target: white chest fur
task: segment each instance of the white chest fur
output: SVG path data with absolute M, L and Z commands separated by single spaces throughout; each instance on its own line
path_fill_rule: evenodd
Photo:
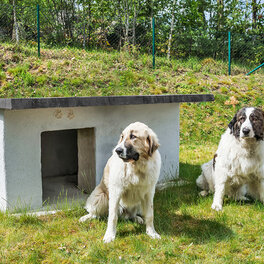
M 232 181 L 235 182 L 244 183 L 249 181 L 253 177 L 259 177 L 260 172 L 262 169 L 261 167 L 264 162 L 264 145 L 262 141 L 258 141 L 258 142 L 253 139 L 252 142 L 243 139 L 237 140 L 234 136 L 230 134 L 228 129 L 223 135 L 217 151 L 216 170 L 220 168 L 224 170 L 229 178 L 233 178 Z

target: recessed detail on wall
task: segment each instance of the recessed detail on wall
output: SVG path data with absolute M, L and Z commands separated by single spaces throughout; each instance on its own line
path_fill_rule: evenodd
M 68 111 L 67 118 L 71 120 L 72 119 L 75 117 L 74 114 L 73 110 L 71 109 Z
M 54 111 L 54 115 L 57 119 L 61 119 L 63 115 L 62 111 L 59 109 L 58 109 Z

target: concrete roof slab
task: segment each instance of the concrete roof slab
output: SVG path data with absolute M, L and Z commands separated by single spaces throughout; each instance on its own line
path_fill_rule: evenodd
M 147 95 L 125 96 L 107 96 L 85 97 L 64 97 L 42 98 L 0 98 L 0 109 L 6 109 L 13 110 L 26 109 L 49 108 L 76 107 L 95 106 L 118 105 L 126 105 L 149 104 L 178 103 L 189 102 L 201 102 L 214 101 L 214 96 L 211 94 L 176 94 L 172 95 Z

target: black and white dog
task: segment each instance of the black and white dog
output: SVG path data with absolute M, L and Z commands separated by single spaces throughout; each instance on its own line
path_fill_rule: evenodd
M 196 181 L 197 185 L 203 190 L 201 194 L 206 195 L 209 191 L 214 192 L 214 196 L 212 208 L 217 211 L 222 210 L 223 198 L 225 194 L 237 200 L 246 200 L 246 194 L 255 199 L 259 199 L 264 204 L 264 118 L 264 113 L 261 109 L 252 107 L 247 107 L 241 109 L 236 113 L 225 132 L 222 136 L 216 153 L 211 161 L 202 165 L 202 173 Z

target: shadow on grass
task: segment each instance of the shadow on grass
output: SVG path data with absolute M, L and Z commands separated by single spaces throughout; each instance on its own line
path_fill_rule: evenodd
M 218 241 L 227 239 L 233 236 L 232 230 L 226 226 L 221 216 L 221 212 L 215 219 L 201 219 L 200 215 L 196 218 L 190 215 L 188 209 L 190 206 L 197 205 L 197 210 L 203 210 L 205 205 L 200 205 L 202 199 L 199 195 L 199 190 L 196 185 L 195 181 L 202 171 L 200 165 L 195 165 L 184 163 L 180 163 L 180 178 L 187 183 L 182 186 L 178 186 L 166 189 L 160 192 L 156 193 L 154 205 L 155 207 L 155 226 L 160 233 L 165 235 L 185 237 L 191 239 L 193 243 L 204 243 L 208 241 Z M 205 202 L 208 198 L 204 198 Z
M 182 161 L 179 165 L 179 176 L 180 178 L 185 180 L 189 182 L 191 182 L 195 184 L 195 181 L 197 178 L 201 173 L 201 166 L 196 164 L 196 165 L 186 163 L 182 163 Z
M 186 206 L 190 205 L 197 204 L 199 198 L 199 190 L 196 184 L 195 180 L 200 174 L 201 170 L 200 165 L 193 165 L 185 163 L 180 163 L 180 168 L 179 179 L 176 179 L 175 178 L 176 186 L 172 187 L 166 189 L 161 191 L 156 192 L 154 202 L 155 207 L 160 211 L 161 215 L 163 211 L 167 212 L 168 209 L 172 210 L 172 209 L 176 210 L 184 204 Z M 178 182 L 183 182 L 184 184 L 178 187 L 177 185 L 178 180 L 181 180 Z
M 166 213 L 159 221 L 163 222 L 163 224 L 159 225 L 159 231 L 162 235 L 166 235 L 173 236 L 190 239 L 194 244 L 201 244 L 206 243 L 209 241 L 220 241 L 225 240 L 230 238 L 234 235 L 232 230 L 228 227 L 219 221 L 212 219 L 203 219 L 195 218 L 187 214 L 183 215 L 178 215 L 174 214 Z
M 162 217 L 156 217 L 155 221 L 155 225 L 156 229 L 161 236 L 167 236 L 181 238 L 189 240 L 195 244 L 201 244 L 209 242 L 216 241 L 215 242 L 229 239 L 234 235 L 232 230 L 223 224 L 216 220 L 208 219 L 198 219 L 193 217 L 189 215 L 179 215 L 167 213 L 164 213 Z M 118 226 L 117 236 L 121 238 L 127 237 L 133 235 L 138 235 L 145 234 L 146 230 L 145 224 L 139 225 L 134 224 L 131 228 L 123 227 Z

